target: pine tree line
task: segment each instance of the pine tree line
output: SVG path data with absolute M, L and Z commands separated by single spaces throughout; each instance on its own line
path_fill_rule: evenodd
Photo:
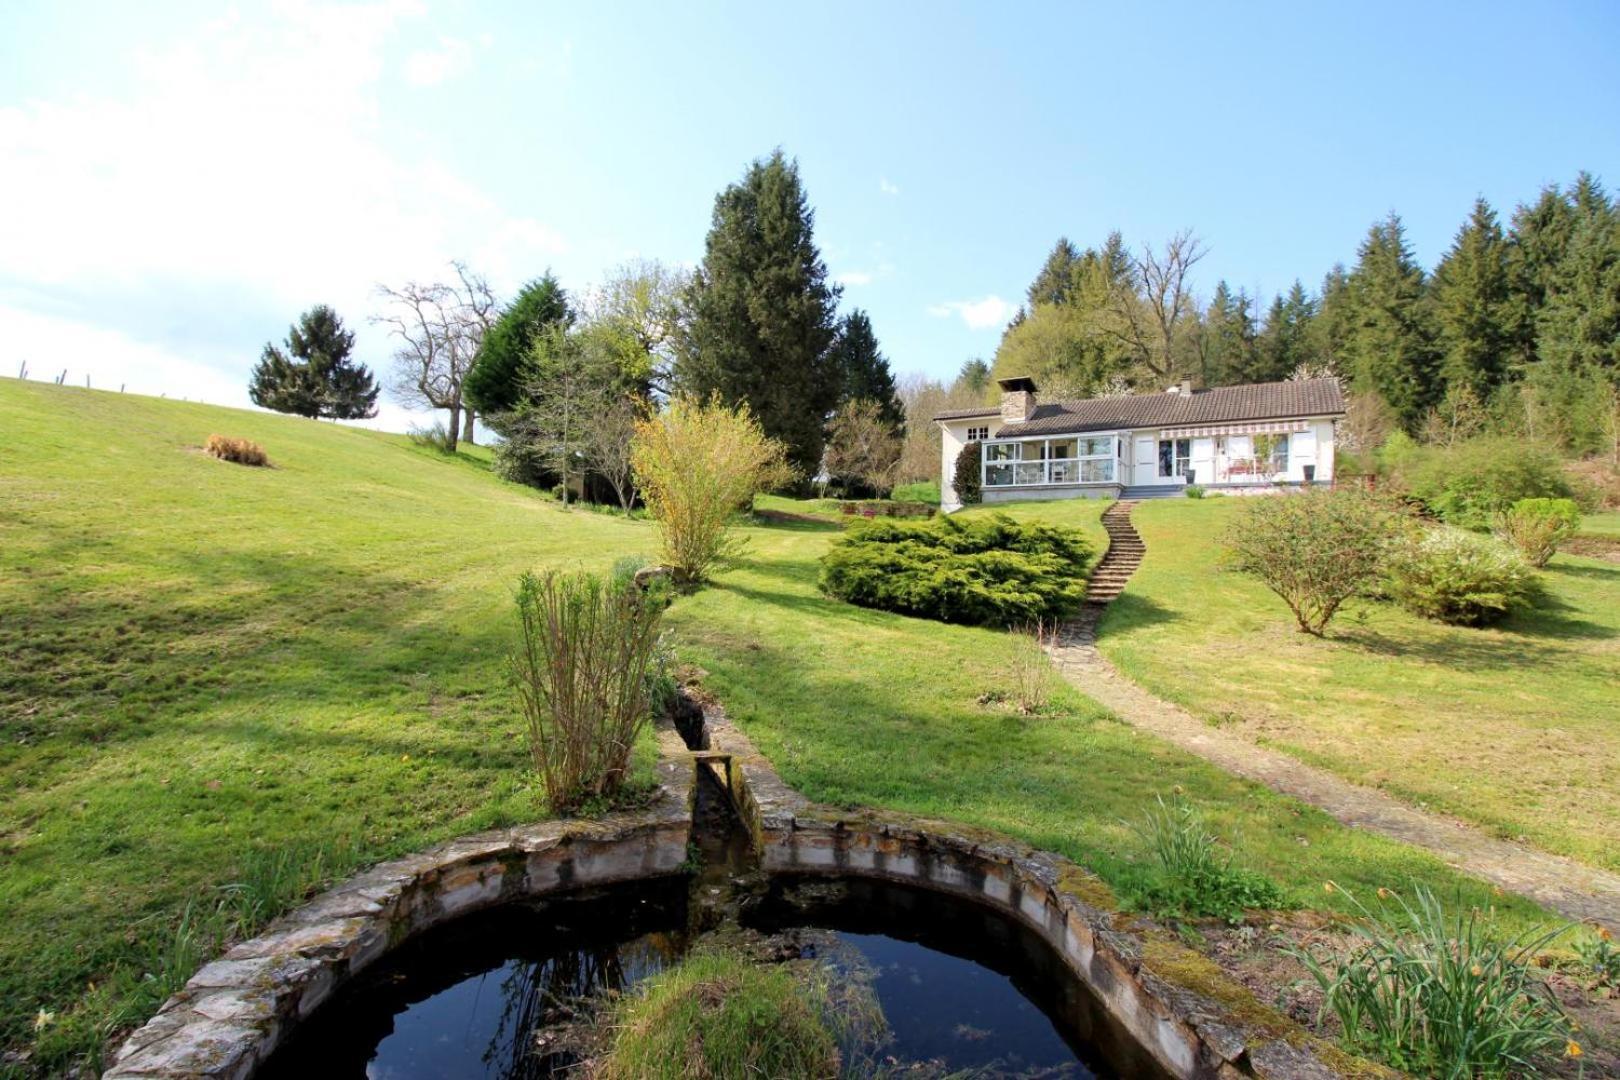
M 1079 250 L 1066 238 L 1059 240 L 1041 267 L 996 354 L 995 375 L 1031 374 L 1058 394 L 1092 395 L 1122 384 L 1154 390 L 1165 369 L 1210 386 L 1286 379 L 1301 373 L 1339 374 L 1356 394 L 1374 395 L 1407 431 L 1420 435 L 1428 428 L 1485 427 L 1547 439 L 1574 453 L 1613 449 L 1620 384 L 1620 208 L 1592 175 L 1582 173 L 1571 187 L 1550 186 L 1513 212 L 1506 229 L 1485 199 L 1479 199 L 1432 274 L 1417 263 L 1397 214 L 1372 224 L 1351 266 L 1336 265 L 1313 294 L 1298 279 L 1260 314 L 1257 299 L 1218 281 L 1208 303 L 1169 314 L 1184 325 L 1163 368 L 1133 353 L 1126 327 L 1150 298 L 1144 287 L 1146 258 L 1129 254 L 1116 232 L 1098 249 Z

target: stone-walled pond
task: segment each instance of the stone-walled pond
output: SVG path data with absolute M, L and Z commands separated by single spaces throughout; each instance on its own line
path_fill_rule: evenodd
M 603 1047 L 615 999 L 694 952 L 723 946 L 759 964 L 790 965 L 824 988 L 844 1076 L 1141 1077 L 1335 1076 L 1312 1040 L 1255 1020 L 1221 988 L 1180 986 L 1142 963 L 1148 946 L 1138 930 L 1107 907 L 1094 879 L 1065 860 L 946 823 L 838 811 L 810 803 L 788 788 L 717 709 L 689 710 L 677 730 L 661 731 L 660 796 L 645 810 L 594 821 L 551 822 L 472 837 L 375 868 L 339 886 L 208 965 L 124 1046 L 109 1077 L 571 1077 Z

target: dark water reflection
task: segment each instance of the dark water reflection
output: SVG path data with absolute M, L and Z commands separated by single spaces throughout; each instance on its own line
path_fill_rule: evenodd
M 743 914 L 744 935 L 765 951 L 817 959 L 829 974 L 835 1007 L 851 1013 L 844 1040 L 846 1075 L 1017 1077 L 1155 1076 L 1158 1071 L 1112 1025 L 1039 938 L 988 909 L 912 889 L 857 880 L 778 879 Z M 477 914 L 406 944 L 352 983 L 300 1028 L 260 1075 L 279 1078 L 368 1077 L 384 1080 L 469 1077 L 508 1080 L 582 1075 L 572 1041 L 555 1033 L 592 1022 L 588 999 L 627 988 L 676 961 L 688 949 L 688 879 L 682 878 Z

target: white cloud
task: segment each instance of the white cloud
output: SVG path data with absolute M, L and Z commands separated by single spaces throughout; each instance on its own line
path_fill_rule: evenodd
M 404 71 L 407 81 L 416 86 L 428 87 L 438 85 L 468 69 L 471 65 L 472 49 L 469 43 L 464 40 L 455 38 L 441 38 L 439 48 L 435 50 L 417 50 L 408 56 L 404 65 Z
M 885 177 L 880 177 L 879 182 L 879 189 L 881 193 L 891 196 L 898 196 L 901 190 L 899 186 L 890 181 Z
M 394 153 L 380 138 L 379 87 L 391 34 L 421 7 L 391 0 L 330 7 L 285 0 L 265 19 L 226 14 L 183 38 L 135 54 L 133 79 L 114 96 L 34 100 L 0 109 L 0 241 L 0 315 L 8 332 L 23 313 L 77 322 L 85 334 L 63 334 L 76 351 L 51 362 L 81 368 L 93 346 L 109 348 L 95 363 L 124 366 L 95 376 L 95 385 L 142 382 L 148 392 L 184 393 L 192 369 L 176 354 L 192 347 L 161 328 L 209 325 L 230 355 L 203 357 L 203 366 L 240 386 L 265 337 L 279 337 L 300 310 L 315 302 L 331 303 L 359 333 L 358 353 L 375 368 L 386 367 L 388 348 L 364 318 L 376 309 L 374 284 L 441 274 L 452 258 L 465 258 L 506 292 L 567 248 L 565 237 L 544 221 L 511 214 L 453 168 L 426 155 Z M 121 344 L 93 337 L 98 328 L 120 335 Z M 454 71 L 423 68 L 416 74 L 449 76 Z
M 959 315 L 970 329 L 980 330 L 1003 326 L 1010 320 L 1016 309 L 1016 305 L 993 294 L 976 300 L 950 301 L 930 306 L 927 311 L 932 316 L 946 318 Z

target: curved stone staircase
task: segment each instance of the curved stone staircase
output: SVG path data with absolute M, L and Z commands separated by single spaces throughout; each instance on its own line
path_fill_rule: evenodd
M 1115 599 L 1123 590 L 1127 581 L 1141 563 L 1145 552 L 1145 545 L 1131 523 L 1130 515 L 1137 502 L 1123 499 L 1114 503 L 1102 516 L 1102 523 L 1109 536 L 1109 545 L 1104 557 L 1095 570 L 1088 585 L 1085 600 L 1088 605 L 1105 605 Z

